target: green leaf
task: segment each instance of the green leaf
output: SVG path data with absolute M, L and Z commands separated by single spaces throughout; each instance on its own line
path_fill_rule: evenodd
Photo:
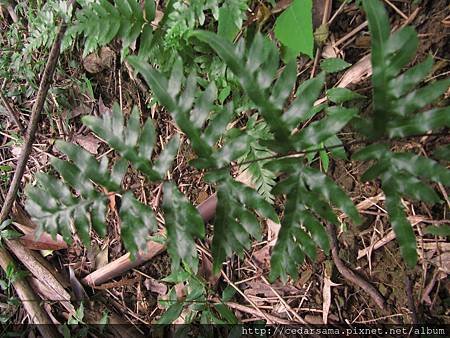
M 234 39 L 239 30 L 239 28 L 235 23 L 233 19 L 233 12 L 231 7 L 225 2 L 219 10 L 218 31 L 218 35 L 223 37 L 230 41 Z
M 166 145 L 164 149 L 161 153 L 158 159 L 154 165 L 154 170 L 159 174 L 162 179 L 168 170 L 169 170 L 176 155 L 178 151 L 180 140 L 179 136 L 177 133 Z
M 449 237 L 450 235 L 450 225 L 446 224 L 443 224 L 439 226 L 429 226 L 424 229 L 424 233 L 429 234 L 436 236 L 445 237 Z
M 421 81 L 431 72 L 433 64 L 433 58 L 429 55 L 425 61 L 407 70 L 407 71 L 391 81 L 390 84 L 390 90 L 397 99 L 409 92 Z
M 266 167 L 275 172 L 287 174 L 287 177 L 280 181 L 273 190 L 273 194 L 287 194 L 287 200 L 279 234 L 271 259 L 271 269 L 270 276 L 272 280 L 280 276 L 284 283 L 289 275 L 296 279 L 298 275 L 297 269 L 306 255 L 314 260 L 316 253 L 314 243 L 318 245 L 325 251 L 329 251 L 328 235 L 316 215 L 332 223 L 339 223 L 330 205 L 332 204 L 345 212 L 351 219 L 357 223 L 361 222 L 358 212 L 350 199 L 332 180 L 318 170 L 302 164 L 298 159 L 292 158 L 279 160 L 272 160 Z M 308 230 L 309 234 L 303 230 Z
M 191 141 L 193 147 L 197 154 L 203 157 L 209 157 L 212 151 L 206 142 L 200 136 L 200 131 L 190 119 L 188 113 L 194 100 L 194 94 L 196 82 L 194 77 L 190 76 L 187 81 L 185 92 L 180 97 L 178 103 L 173 96 L 178 86 L 175 80 L 174 85 L 170 89 L 169 84 L 170 80 L 168 80 L 159 72 L 154 69 L 147 63 L 142 62 L 138 57 L 130 56 L 128 59 L 129 63 L 139 72 L 150 87 L 157 98 L 173 115 L 175 120 L 182 131 L 187 134 Z M 181 75 L 174 75 L 173 79 L 177 78 Z
M 449 161 L 450 157 L 450 144 L 447 144 L 447 145 L 437 148 L 433 153 L 433 155 L 434 157 L 445 161 Z
M 74 30 L 78 33 L 82 33 L 86 38 L 83 56 L 85 56 L 101 46 L 105 46 L 116 37 L 122 38 L 123 44 L 126 48 L 140 35 L 142 27 L 147 20 L 152 21 L 154 17 L 155 11 L 154 1 L 146 0 L 144 5 L 145 11 L 142 10 L 137 0 L 123 0 L 117 1 L 113 4 L 106 0 L 102 0 L 97 3 L 87 4 L 76 14 L 77 20 Z
M 294 0 L 290 6 L 277 18 L 274 31 L 277 38 L 282 44 L 292 50 L 296 54 L 303 53 L 307 55 L 312 59 L 314 54 L 313 52 L 314 40 L 312 22 L 312 0 Z
M 145 19 L 147 22 L 151 22 L 154 20 L 156 13 L 156 5 L 154 0 L 145 0 L 144 5 L 144 10 Z
M 214 306 L 217 311 L 221 316 L 221 317 L 225 319 L 227 324 L 237 324 L 239 323 L 238 320 L 232 310 L 224 304 L 215 304 Z
M 148 119 L 144 125 L 139 138 L 139 156 L 146 159 L 150 160 L 152 155 L 154 145 L 156 142 L 156 134 L 153 123 L 152 119 Z
M 148 119 L 141 131 L 139 120 L 139 114 L 137 109 L 133 108 L 132 113 L 125 128 L 123 116 L 118 105 L 114 104 L 112 117 L 106 114 L 101 118 L 89 116 L 84 116 L 82 119 L 83 123 L 92 129 L 94 133 L 106 141 L 136 168 L 141 171 L 152 181 L 157 181 L 161 179 L 165 172 L 161 174 L 155 170 L 166 170 L 170 164 L 170 153 L 164 152 L 153 168 L 150 161 L 156 137 L 152 120 Z M 176 151 L 174 144 L 170 143 L 169 151 Z M 93 168 L 91 172 L 97 172 Z M 103 175 L 99 173 L 99 179 Z
M 342 88 L 336 87 L 338 88 L 333 88 L 328 90 L 327 92 L 327 96 L 330 101 L 334 103 L 339 104 L 349 101 L 359 99 L 365 98 L 365 96 L 359 94 L 346 88 Z
M 173 183 L 164 183 L 164 198 L 163 207 L 167 232 L 167 249 L 172 259 L 172 265 L 177 268 L 180 264 L 181 260 L 187 264 L 195 274 L 198 268 L 198 262 L 197 251 L 195 243 L 195 237 L 203 238 L 205 233 L 203 221 L 197 210 L 176 187 Z
M 281 110 L 286 100 L 289 96 L 295 84 L 297 77 L 297 73 L 296 71 L 297 67 L 296 62 L 293 61 L 288 63 L 279 78 L 275 83 L 271 95 L 270 100 L 276 107 L 276 108 Z
M 328 116 L 318 121 L 312 123 L 306 128 L 301 131 L 297 134 L 293 136 L 293 141 L 297 149 L 304 149 L 322 143 L 332 136 L 338 133 L 357 113 L 357 109 L 340 107 L 335 106 L 327 109 Z
M 351 66 L 351 64 L 346 62 L 345 60 L 338 58 L 328 58 L 326 59 L 325 59 L 320 62 L 320 66 L 322 70 L 328 73 L 332 73 L 341 71 Z
M 391 164 L 396 170 L 403 170 L 413 175 L 420 177 L 424 177 L 438 183 L 442 183 L 443 185 L 450 186 L 450 170 L 431 159 L 423 157 L 418 155 L 407 153 L 396 153 L 392 155 Z
M 411 268 L 417 264 L 416 239 L 411 225 L 408 221 L 402 207 L 399 195 L 395 191 L 390 181 L 383 184 L 386 196 L 385 205 L 388 212 L 390 221 L 400 247 L 400 251 L 407 265 Z
M 402 116 L 406 116 L 422 108 L 436 100 L 440 96 L 449 88 L 450 84 L 450 78 L 445 80 L 441 80 L 434 83 L 411 92 L 403 97 L 402 99 L 397 101 L 393 104 L 393 108 L 397 114 Z
M 254 190 L 240 183 L 235 181 L 231 177 L 227 176 L 219 183 L 217 190 L 217 196 L 218 200 L 215 220 L 214 223 L 214 235 L 212 243 L 213 263 L 213 273 L 215 274 L 219 272 L 223 261 L 234 252 L 238 254 L 242 254 L 244 249 L 249 249 L 251 244 L 250 236 L 260 238 L 260 227 L 255 216 L 253 216 L 252 211 L 257 213 L 263 217 L 272 219 L 277 222 L 278 218 L 276 213 L 272 206 L 261 196 Z
M 415 115 L 402 118 L 392 121 L 388 125 L 388 135 L 393 138 L 396 137 L 403 137 L 411 135 L 419 135 L 439 128 L 450 127 L 450 106 L 448 107 L 432 109 Z
M 145 251 L 148 238 L 150 233 L 157 231 L 157 221 L 150 207 L 142 204 L 136 200 L 131 192 L 126 192 L 122 197 L 121 206 L 119 214 L 121 219 L 121 235 L 126 249 L 133 254 L 137 253 L 138 250 Z
M 316 101 L 322 89 L 324 82 L 325 78 L 325 74 L 321 72 L 318 76 L 306 81 L 300 85 L 296 93 L 297 99 L 292 103 L 290 107 L 282 116 L 283 121 L 291 128 L 295 128 L 302 121 L 304 121 L 307 114 L 313 107 L 314 102 Z
M 270 101 L 269 97 L 265 92 L 266 87 L 260 87 L 262 82 L 267 86 L 271 86 L 269 80 L 271 72 L 276 71 L 278 60 L 276 56 L 276 49 L 272 42 L 258 34 L 255 36 L 247 53 L 247 60 L 245 60 L 245 50 L 236 48 L 228 41 L 210 32 L 204 31 L 195 31 L 191 35 L 208 44 L 222 59 L 236 76 L 248 96 L 256 105 L 272 131 L 279 140 L 286 141 L 290 132 L 281 119 L 276 108 L 275 104 Z
M 170 324 L 179 317 L 183 309 L 184 305 L 185 304 L 181 302 L 177 302 L 173 304 L 172 304 L 156 323 L 159 324 Z

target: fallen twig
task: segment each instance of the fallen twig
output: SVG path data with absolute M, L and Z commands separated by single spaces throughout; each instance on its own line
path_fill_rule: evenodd
M 327 229 L 329 233 L 331 240 L 331 248 L 332 258 L 338 270 L 345 279 L 361 288 L 366 291 L 369 295 L 374 301 L 381 309 L 385 309 L 385 302 L 384 298 L 376 288 L 360 276 L 358 275 L 345 265 L 339 256 L 339 246 L 336 234 L 336 230 L 334 224 L 327 223 Z
M 412 319 L 412 324 L 418 324 L 418 321 L 416 308 L 413 295 L 412 284 L 410 278 L 407 276 L 405 276 L 405 286 L 407 294 L 408 302 L 408 309 L 410 310 Z
M 109 280 L 122 274 L 131 269 L 141 265 L 167 249 L 163 244 L 161 244 L 150 240 L 147 244 L 147 251 L 138 253 L 136 258 L 132 261 L 130 254 L 128 253 L 88 275 L 81 281 L 84 283 L 93 286 L 101 284 Z M 198 206 L 197 209 L 205 222 L 207 222 L 214 217 L 217 203 L 217 198 L 215 194 L 213 194 Z
M 17 113 L 11 106 L 7 100 L 4 96 L 2 91 L 0 88 L 0 99 L 5 107 L 6 110 L 9 114 L 12 119 L 20 130 L 22 132 L 24 132 L 25 129 L 22 123 L 21 123 L 19 115 Z

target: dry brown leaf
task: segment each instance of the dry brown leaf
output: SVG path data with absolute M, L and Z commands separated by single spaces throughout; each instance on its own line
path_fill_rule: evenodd
M 109 263 L 108 253 L 108 249 L 109 247 L 107 242 L 103 249 L 99 251 L 95 258 L 95 268 L 97 269 L 101 268 Z
M 446 274 L 450 274 L 450 252 L 445 252 L 438 255 L 431 260 L 432 263 L 439 268 L 439 270 L 445 273 Z
M 79 116 L 88 115 L 91 113 L 92 109 L 92 107 L 91 106 L 84 103 L 82 103 L 70 111 L 64 111 L 62 115 L 63 115 L 63 119 L 64 118 L 72 119 Z
M 74 141 L 90 153 L 94 155 L 98 155 L 98 149 L 100 142 L 100 140 L 95 137 L 91 134 L 87 134 L 89 135 L 76 135 L 74 139 Z
M 83 61 L 83 65 L 86 71 L 93 74 L 98 73 L 102 71 L 111 67 L 113 63 L 115 55 L 114 51 L 108 47 L 102 47 L 98 53 L 92 53 L 85 57 Z
M 261 269 L 270 269 L 270 256 L 271 258 L 270 251 L 270 247 L 269 245 L 265 245 L 265 246 L 258 250 L 254 252 L 253 253 L 252 257 L 253 257 L 255 261 Z
M 270 246 L 274 246 L 276 243 L 278 236 L 279 231 L 281 227 L 282 226 L 278 223 L 276 223 L 269 219 L 268 220 L 267 218 L 266 223 L 268 227 L 268 240 L 270 241 L 269 244 Z
M 28 281 L 35 292 L 37 292 L 43 300 L 48 301 L 58 301 L 64 306 L 67 311 L 71 314 L 75 313 L 75 310 L 73 306 L 69 301 L 65 300 L 61 300 L 61 294 L 57 293 L 58 288 L 52 288 L 48 286 L 35 277 L 32 276 L 28 277 Z
M 260 295 L 266 297 L 272 297 L 276 296 L 272 290 L 271 290 L 270 286 L 262 281 L 254 279 L 245 284 L 249 287 L 244 290 L 244 294 L 251 296 L 256 296 Z M 282 296 L 292 295 L 296 295 L 300 293 L 300 290 L 293 285 L 288 283 L 289 284 L 283 285 L 280 281 L 276 281 L 275 283 L 271 285 L 274 290 Z
M 199 204 L 200 204 L 206 200 L 209 196 L 209 194 L 205 191 L 200 191 L 196 199 L 196 203 Z
M 52 294 L 58 295 L 57 296 L 56 300 L 63 302 L 63 301 L 70 302 L 70 294 L 66 291 L 64 287 L 58 279 L 57 274 L 52 272 L 53 268 L 49 266 L 45 260 L 46 264 L 41 264 L 39 260 L 35 257 L 32 251 L 24 247 L 19 241 L 11 240 L 5 240 L 8 247 L 14 254 L 17 258 L 30 272 L 36 278 L 49 289 L 52 290 Z
M 210 259 L 202 252 L 201 253 L 201 264 L 199 269 L 199 273 L 204 279 L 208 281 L 208 282 L 211 286 L 215 286 L 219 280 L 220 274 L 218 274 L 214 275 L 212 271 L 213 269 L 213 265 Z
M 369 54 L 365 56 L 355 64 L 348 69 L 344 74 L 340 80 L 338 86 L 342 88 L 347 87 L 348 85 L 357 83 L 368 77 L 372 75 L 371 59 L 371 55 Z
M 22 147 L 20 146 L 12 146 L 10 149 L 10 150 L 14 157 L 20 157 L 20 155 L 22 151 Z
M 27 212 L 17 203 L 15 203 L 12 210 L 12 217 L 13 221 L 32 229 L 35 229 L 37 226 L 31 219 Z
M 163 283 L 160 282 L 155 279 L 151 278 L 146 278 L 144 282 L 144 287 L 145 285 L 146 289 L 157 294 L 162 295 L 166 295 L 167 293 L 167 286 Z
M 100 95 L 98 102 L 98 111 L 100 115 L 109 114 L 112 112 L 111 108 L 107 107 L 104 103 L 102 98 Z

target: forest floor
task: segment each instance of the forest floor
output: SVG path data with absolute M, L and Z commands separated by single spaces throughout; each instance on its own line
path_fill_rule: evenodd
M 383 204 L 383 194 L 377 183 L 362 183 L 360 177 L 366 168 L 350 161 L 331 160 L 328 172 L 353 200 L 364 217 L 364 223 L 358 227 L 343 222 L 338 234 L 340 250 L 339 255 L 346 265 L 377 288 L 386 301 L 386 308 L 380 309 L 362 288 L 357 287 L 337 271 L 330 256 L 320 253 L 317 262 L 306 261 L 300 268 L 298 281 L 268 283 L 270 255 L 277 229 L 276 224 L 266 222 L 262 241 L 254 243 L 243 258 L 233 257 L 224 264 L 221 275 L 213 276 L 208 240 L 198 244 L 201 255 L 201 275 L 208 284 L 208 302 L 215 305 L 226 286 L 240 289 L 226 302 L 241 323 L 269 319 L 274 323 L 299 323 L 298 317 L 311 324 L 330 323 L 365 324 L 382 323 L 396 324 L 422 322 L 450 324 L 450 280 L 450 242 L 442 238 L 424 237 L 423 228 L 431 224 L 449 223 L 449 201 L 431 208 L 420 202 L 404 202 L 408 217 L 415 229 L 419 251 L 419 263 L 413 270 L 405 268 Z M 117 214 L 121 201 L 113 199 L 109 202 L 108 234 L 105 238 L 95 237 L 91 247 L 86 249 L 78 239 L 66 248 L 44 252 L 44 257 L 34 250 L 26 259 L 46 267 L 45 272 L 54 276 L 73 298 L 85 297 L 84 316 L 98 320 L 106 312 L 120 323 L 147 324 L 156 322 L 165 310 L 159 301 L 165 299 L 172 284 L 161 280 L 170 273 L 170 258 L 164 250 L 142 264 L 97 286 L 79 284 L 84 277 L 127 254 L 121 241 Z M 149 90 L 119 61 L 120 47 L 113 44 L 97 56 L 79 57 L 80 64 L 70 68 L 70 77 L 90 80 L 70 89 L 77 99 L 70 103 L 74 109 L 65 109 L 63 114 L 52 114 L 51 109 L 42 118 L 21 187 L 33 181 L 36 173 L 48 170 L 50 156 L 63 156 L 54 147 L 54 140 L 61 138 L 80 145 L 98 158 L 107 156 L 113 159 L 115 155 L 108 146 L 81 124 L 80 116 L 91 114 L 100 115 L 110 111 L 113 102 L 118 101 L 126 113 L 136 104 L 144 116 L 151 116 L 156 122 L 159 151 L 170 137 L 179 132 L 169 113 L 152 103 Z M 326 55 L 340 56 L 353 65 L 340 77 L 328 78 L 327 88 L 346 80 L 349 88 L 363 95 L 371 91 L 371 71 L 367 56 L 370 50 L 370 39 L 364 15 L 354 2 L 341 6 L 341 1 L 333 1 L 330 13 L 324 13 L 323 1 L 314 1 L 314 22 L 317 28 L 324 17 L 329 24 L 329 39 L 317 49 L 316 59 L 299 58 L 300 77 L 308 78 L 317 73 L 317 63 Z M 413 65 L 432 54 L 436 61 L 432 77 L 447 77 L 450 70 L 450 8 L 447 0 L 397 1 L 386 1 L 392 28 L 408 24 L 414 26 L 420 37 L 419 51 Z M 171 173 L 180 189 L 195 206 L 203 202 L 215 191 L 203 179 L 204 173 L 188 165 L 193 152 L 186 141 L 181 146 Z M 0 116 L 2 127 L 0 134 L 0 165 L 14 169 L 21 150 L 21 131 L 9 116 Z M 134 191 L 136 196 L 160 215 L 162 185 L 148 184 L 142 176 L 130 170 L 126 176 L 125 187 Z M 71 309 L 79 307 L 79 302 L 68 303 L 51 297 L 62 296 L 54 290 L 43 290 L 33 273 L 28 278 L 38 294 L 48 295 L 44 307 L 54 322 L 62 323 L 69 318 Z M 8 314 L 11 322 L 26 323 L 27 311 L 8 304 L 9 292 L 0 295 L 1 314 Z M 444 141 L 441 137 L 431 136 L 415 141 L 399 143 L 398 147 L 413 148 L 424 155 Z M 13 211 L 14 222 L 36 227 L 21 208 L 23 201 L 20 193 Z M 11 103 L 20 107 L 25 121 L 34 98 Z M 3 198 L 8 187 L 8 172 L 3 171 L 1 190 Z M 341 135 L 344 140 L 353 140 L 352 131 L 348 130 Z M 6 29 L 9 20 L 6 14 L 0 30 Z M 15 256 L 16 266 L 28 264 Z M 175 289 L 181 297 L 184 291 L 182 285 Z M 56 73 L 55 82 L 65 80 Z M 257 2 L 251 12 L 259 12 Z M 27 249 L 33 244 L 21 241 Z M 347 149 L 350 155 L 356 147 Z M 91 95 L 85 94 L 90 86 Z

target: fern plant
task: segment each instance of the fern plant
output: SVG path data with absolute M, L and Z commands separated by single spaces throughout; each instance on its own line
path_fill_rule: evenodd
M 121 195 L 121 206 L 119 214 L 121 221 L 121 233 L 126 249 L 134 254 L 139 250 L 145 250 L 149 235 L 157 229 L 156 219 L 151 209 L 138 201 L 130 191 L 122 191 L 121 181 L 130 163 L 153 181 L 163 180 L 177 152 L 179 141 L 178 137 L 173 138 L 155 161 L 151 161 L 154 145 L 156 138 L 152 120 L 147 120 L 143 127 L 140 127 L 138 110 L 134 107 L 126 127 L 119 106 L 115 105 L 110 116 L 106 114 L 103 118 L 85 117 L 82 121 L 123 156 L 110 170 L 105 156 L 100 163 L 81 147 L 69 143 L 58 141 L 57 146 L 60 151 L 67 155 L 69 161 L 53 158 L 51 163 L 64 180 L 59 180 L 47 174 L 38 174 L 36 186 L 29 186 L 27 190 L 28 199 L 25 207 L 42 229 L 54 234 L 61 231 L 65 240 L 70 243 L 72 234 L 70 226 L 73 223 L 84 244 L 90 245 L 90 227 L 101 236 L 106 235 L 105 215 L 108 196 L 116 194 Z M 172 220 L 171 225 L 167 227 L 169 240 L 168 244 L 169 252 L 173 253 L 174 264 L 180 263 L 175 253 L 181 252 L 181 257 L 196 270 L 196 264 L 192 259 L 193 243 L 187 238 L 180 244 L 177 239 L 180 222 L 188 221 L 191 227 L 189 231 L 182 229 L 183 234 L 193 233 L 201 237 L 204 231 L 202 219 L 196 210 L 171 182 L 166 182 L 164 188 L 165 198 L 171 198 L 172 208 L 166 212 L 168 219 Z M 100 193 L 96 187 L 103 188 Z
M 131 56 L 127 60 L 149 85 L 158 102 L 166 108 L 185 135 L 197 157 L 189 164 L 206 171 L 205 178 L 216 188 L 218 200 L 211 249 L 214 258 L 213 272 L 217 273 L 225 259 L 235 253 L 240 254 L 252 244 L 252 238 L 260 238 L 260 217 L 279 221 L 273 206 L 265 199 L 273 194 L 286 196 L 278 238 L 271 257 L 271 279 L 297 277 L 297 269 L 306 257 L 315 259 L 317 247 L 329 251 L 328 237 L 323 222 L 339 224 L 338 209 L 357 224 L 361 219 L 351 199 L 333 180 L 311 164 L 302 153 L 320 145 L 340 145 L 336 134 L 350 124 L 371 143 L 353 156 L 355 160 L 373 161 L 373 165 L 364 175 L 364 179 L 380 178 L 386 197 L 386 208 L 406 262 L 411 266 L 417 261 L 414 233 L 401 206 L 401 197 L 406 196 L 432 203 L 438 202 L 439 197 L 426 181 L 450 185 L 450 171 L 436 161 L 410 153 L 389 151 L 391 140 L 449 127 L 449 107 L 425 109 L 448 88 L 449 80 L 439 81 L 416 89 L 433 65 L 430 59 L 400 74 L 403 67 L 411 60 L 417 45 L 417 36 L 411 28 L 405 28 L 390 36 L 386 14 L 379 1 L 365 0 L 364 5 L 372 34 L 373 96 L 374 110 L 368 118 L 362 119 L 350 101 L 361 97 L 351 91 L 336 89 L 327 91 L 328 102 L 315 108 L 314 103 L 323 91 L 325 72 L 297 86 L 296 62 L 289 62 L 276 80 L 276 73 L 280 66 L 279 54 L 274 43 L 259 33 L 249 35 L 234 46 L 228 37 L 205 31 L 190 32 L 189 41 L 209 46 L 205 55 L 217 54 L 232 73 L 257 114 L 263 120 L 256 128 L 251 119 L 246 129 L 228 128 L 236 114 L 234 99 L 224 104 L 214 80 L 206 85 L 187 61 L 177 56 L 169 73 L 148 64 L 141 55 Z M 126 125 L 121 110 L 115 105 L 112 114 L 102 118 L 86 117 L 82 121 L 119 153 L 121 159 L 110 170 L 105 158 L 100 162 L 74 145 L 58 142 L 57 147 L 69 157 L 67 161 L 53 159 L 52 164 L 63 179 L 58 180 L 47 174 L 39 174 L 37 186 L 28 188 L 28 210 L 39 224 L 52 233 L 59 231 L 70 241 L 69 224 L 73 223 L 84 242 L 88 245 L 90 226 L 102 236 L 105 232 L 104 219 L 108 194 L 122 195 L 121 217 L 123 238 L 127 249 L 134 252 L 145 247 L 146 235 L 156 229 L 156 221 L 150 209 L 137 201 L 133 194 L 122 190 L 121 180 L 129 164 L 146 176 L 149 181 L 164 181 L 164 211 L 168 250 L 172 258 L 174 271 L 186 266 L 195 274 L 198 268 L 198 258 L 194 240 L 205 238 L 205 229 L 199 214 L 173 182 L 163 180 L 178 149 L 178 137 L 169 142 L 157 160 L 151 159 L 156 135 L 150 119 L 141 127 L 137 110 L 133 110 Z M 252 189 L 234 180 L 229 173 L 229 163 L 240 163 L 254 155 L 253 163 L 260 162 L 256 150 L 272 154 L 256 169 L 247 167 L 243 170 L 260 170 L 267 183 L 265 197 L 258 193 L 262 185 Z M 449 147 L 444 147 L 436 153 L 445 159 Z M 116 1 L 118 14 L 126 16 Z M 294 90 L 296 94 L 291 103 L 288 98 Z M 249 156 L 249 145 L 256 152 Z M 182 307 L 178 305 L 173 311 L 181 311 Z
M 222 168 L 243 155 L 249 140 L 248 136 L 237 129 L 233 129 L 226 133 L 227 142 L 219 149 L 214 148 L 225 132 L 225 128 L 235 114 L 231 104 L 225 107 L 215 104 L 217 97 L 217 90 L 213 82 L 203 91 L 198 88 L 196 76 L 192 73 L 186 78 L 184 75 L 182 62 L 179 58 L 168 78 L 136 57 L 129 57 L 129 62 L 143 77 L 152 89 L 159 102 L 169 110 L 180 129 L 188 136 L 192 147 L 199 157 L 190 163 L 200 169 L 213 169 L 205 178 L 216 184 L 218 200 L 214 236 L 212 242 L 212 250 L 214 254 L 213 271 L 218 272 L 225 258 L 235 252 L 242 254 L 244 248 L 249 248 L 251 241 L 251 236 L 259 237 L 259 222 L 252 212 L 254 211 L 277 222 L 278 217 L 270 204 L 260 195 L 255 191 L 232 179 L 227 171 Z
M 372 140 L 384 140 L 379 143 L 363 148 L 352 157 L 356 160 L 373 160 L 374 164 L 363 174 L 363 180 L 380 179 L 386 198 L 386 207 L 404 259 L 409 266 L 414 266 L 417 261 L 416 241 L 414 233 L 401 204 L 401 197 L 406 196 L 418 201 L 434 204 L 440 201 L 439 195 L 426 183 L 430 181 L 450 186 L 450 171 L 431 159 L 407 152 L 391 152 L 386 140 L 431 132 L 450 126 L 450 107 L 435 108 L 427 110 L 428 106 L 443 94 L 450 85 L 450 79 L 440 80 L 419 88 L 421 82 L 432 69 L 433 62 L 431 57 L 402 73 L 402 69 L 413 59 L 418 45 L 417 33 L 410 27 L 405 27 L 390 35 L 388 16 L 380 1 L 366 1 L 362 3 L 366 12 L 372 37 L 373 99 L 373 113 L 367 121 L 359 121 L 360 132 Z
M 326 141 L 344 127 L 357 113 L 356 109 L 339 106 L 329 107 L 321 106 L 325 111 L 325 116 L 297 133 L 293 132 L 301 122 L 305 121 L 320 112 L 320 109 L 314 109 L 313 105 L 321 91 L 324 81 L 324 74 L 303 83 L 297 90 L 297 98 L 285 109 L 286 101 L 296 82 L 295 63 L 289 63 L 277 81 L 273 84 L 275 73 L 279 66 L 279 56 L 272 42 L 258 34 L 249 45 L 248 49 L 242 44 L 235 47 L 225 40 L 208 32 L 200 31 L 193 34 L 193 36 L 207 42 L 224 60 L 239 80 L 244 90 L 256 107 L 270 129 L 271 138 L 263 143 L 278 154 L 285 154 L 306 149 Z M 331 180 L 314 168 L 302 165 L 302 160 L 295 159 L 283 160 L 275 159 L 264 167 L 276 176 L 284 173 L 288 177 L 276 185 L 272 192 L 276 194 L 289 192 L 278 239 L 273 251 L 271 261 L 271 279 L 281 276 L 286 281 L 288 273 L 295 278 L 298 264 L 302 263 L 306 253 L 309 257 L 314 258 L 316 244 L 325 249 L 329 247 L 327 235 L 320 220 L 324 220 L 338 224 L 338 220 L 330 205 L 336 206 L 348 214 L 355 222 L 359 222 L 360 218 L 352 202 L 342 190 Z

